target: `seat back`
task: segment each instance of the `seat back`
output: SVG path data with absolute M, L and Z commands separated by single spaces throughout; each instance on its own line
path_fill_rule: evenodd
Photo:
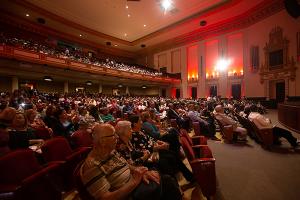
M 55 138 L 48 140 L 47 140 L 41 148 L 42 150 L 44 159 L 48 162 L 53 161 L 64 161 L 67 157 L 68 156 L 72 154 L 72 150 L 67 140 L 63 137 L 55 137 Z
M 75 185 L 75 186 L 79 194 L 81 200 L 92 200 L 94 199 L 89 193 L 83 183 L 81 179 L 80 170 L 83 162 L 82 162 L 78 164 L 75 169 L 73 173 L 73 176 L 75 180 L 74 179 Z
M 191 161 L 195 159 L 195 155 L 192 147 L 189 143 L 187 139 L 185 137 L 181 136 L 180 138 L 182 146 L 183 149 L 189 161 Z
M 51 138 L 52 137 L 48 129 L 44 128 L 37 128 L 39 129 L 35 129 L 35 133 L 36 137 L 40 139 L 47 140 Z
M 224 126 L 221 121 L 216 118 L 216 120 L 219 125 L 221 132 L 224 137 L 226 141 L 231 143 L 233 140 L 233 126 L 231 125 Z
M 192 147 L 193 143 L 192 140 L 189 136 L 186 130 L 184 129 L 180 129 L 180 135 L 181 137 L 185 137 L 187 140 L 190 146 L 191 145 Z
M 31 175 L 36 172 L 42 168 L 39 164 L 35 156 L 33 151 L 29 149 L 24 149 L 20 150 L 16 150 L 9 153 L 1 157 L 0 158 L 0 183 L 7 183 L 5 184 L 14 183 L 18 183 L 25 178 Z
M 9 197 L 12 199 L 28 199 L 37 200 L 41 199 L 46 200 L 57 200 L 61 199 L 61 192 L 57 190 L 52 181 L 52 174 L 51 172 L 55 170 L 57 166 L 55 165 L 50 165 L 44 168 L 40 166 L 32 150 L 26 150 L 17 150 L 10 153 L 0 158 L 0 185 L 4 188 L 0 188 L 0 192 L 4 192 L 10 195 Z
M 75 131 L 71 136 L 71 138 L 72 144 L 73 144 L 75 148 L 82 147 L 92 147 L 93 143 L 93 139 L 91 133 L 90 133 L 86 131 L 77 130 L 79 131 Z
M 198 122 L 193 122 L 193 127 L 195 135 L 198 136 L 203 135 L 201 134 L 200 123 Z
M 272 145 L 273 143 L 273 132 L 272 128 L 268 129 L 260 129 L 256 126 L 254 122 L 251 121 L 252 126 L 255 131 L 256 134 L 262 142 L 262 145 L 267 146 L 267 147 Z

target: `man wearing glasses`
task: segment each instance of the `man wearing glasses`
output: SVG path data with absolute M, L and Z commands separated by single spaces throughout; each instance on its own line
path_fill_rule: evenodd
M 80 171 L 81 179 L 87 190 L 95 199 L 123 199 L 129 196 L 143 180 L 147 185 L 151 180 L 159 184 L 160 182 L 160 178 L 158 173 L 154 171 L 150 171 L 145 167 L 133 167 L 128 164 L 126 160 L 119 155 L 115 150 L 117 138 L 114 127 L 109 124 L 99 124 L 94 127 L 93 138 L 94 147 L 81 167 Z

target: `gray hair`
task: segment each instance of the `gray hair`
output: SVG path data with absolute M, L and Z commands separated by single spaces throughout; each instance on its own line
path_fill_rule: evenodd
M 115 127 L 116 133 L 118 136 L 122 136 L 123 135 L 130 129 L 131 129 L 131 122 L 129 121 L 119 121 Z

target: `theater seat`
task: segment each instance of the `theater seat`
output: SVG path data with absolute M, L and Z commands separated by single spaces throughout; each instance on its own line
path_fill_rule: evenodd
M 74 180 L 76 188 L 79 194 L 81 200 L 94 200 L 94 199 L 89 193 L 86 189 L 86 188 L 82 182 L 80 174 L 80 170 L 81 166 L 82 163 L 81 163 L 79 164 L 78 164 L 73 173 Z
M 78 148 L 74 150 L 72 150 L 67 140 L 63 137 L 57 137 L 46 141 L 44 145 L 41 148 L 43 157 L 46 162 L 51 162 L 55 161 L 61 164 L 60 172 L 64 182 L 64 189 L 67 190 L 71 189 L 74 185 L 73 178 L 72 179 L 73 173 L 73 171 L 78 164 L 79 163 L 84 159 L 85 159 L 88 153 L 91 149 L 92 148 L 84 147 Z
M 51 138 L 52 137 L 51 134 L 48 129 L 44 128 L 37 128 L 39 129 L 34 129 L 35 132 L 34 132 L 37 138 L 40 139 L 46 140 Z
M 196 136 L 200 136 L 204 134 L 201 134 L 200 123 L 198 122 L 193 122 L 193 126 L 194 132 Z
M 180 136 L 185 137 L 189 143 L 189 145 L 193 146 L 196 145 L 207 145 L 207 140 L 205 136 L 196 136 L 190 137 L 186 130 L 184 129 L 180 129 Z
M 272 146 L 274 140 L 273 136 L 273 132 L 272 128 L 266 128 L 260 129 L 256 126 L 254 122 L 250 121 L 251 124 L 255 132 L 259 139 L 262 143 L 262 146 L 267 148 L 271 147 L 271 144 Z
M 226 125 L 224 126 L 217 118 L 216 120 L 220 128 L 221 134 L 223 135 L 225 142 L 230 143 L 234 142 L 233 141 L 234 135 L 233 126 L 231 125 Z
M 79 131 L 75 131 L 71 136 L 71 141 L 72 145 L 76 148 L 83 147 L 92 147 L 93 143 L 93 139 L 91 133 L 90 133 L 86 131 L 78 130 Z
M 190 164 L 191 165 L 194 176 L 201 189 L 204 196 L 208 199 L 216 194 L 216 179 L 215 164 L 215 160 L 212 155 L 211 151 L 207 145 L 202 145 L 190 146 L 188 141 L 185 137 L 181 137 L 182 146 L 184 150 Z
M 23 199 L 25 200 L 29 199 L 40 200 L 40 199 L 47 200 L 61 200 L 61 192 L 56 189 L 52 181 L 52 174 L 58 169 L 59 165 L 57 164 L 50 164 L 46 167 L 42 167 L 38 162 L 33 151 L 28 149 L 24 149 L 11 152 L 0 158 L 0 199 L 15 199 L 19 200 Z

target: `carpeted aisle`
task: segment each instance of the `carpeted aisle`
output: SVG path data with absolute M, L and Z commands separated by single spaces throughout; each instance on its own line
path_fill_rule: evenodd
M 293 151 L 288 143 L 283 138 L 282 140 L 283 144 L 270 150 L 266 150 L 249 138 L 247 145 L 239 144 L 227 144 L 210 140 L 209 139 L 208 143 L 216 159 L 216 168 L 218 183 L 216 199 L 227 200 L 300 200 L 300 150 Z M 277 111 L 271 110 L 267 116 L 272 119 L 273 124 L 277 122 Z M 300 138 L 300 134 L 293 134 L 298 138 Z

